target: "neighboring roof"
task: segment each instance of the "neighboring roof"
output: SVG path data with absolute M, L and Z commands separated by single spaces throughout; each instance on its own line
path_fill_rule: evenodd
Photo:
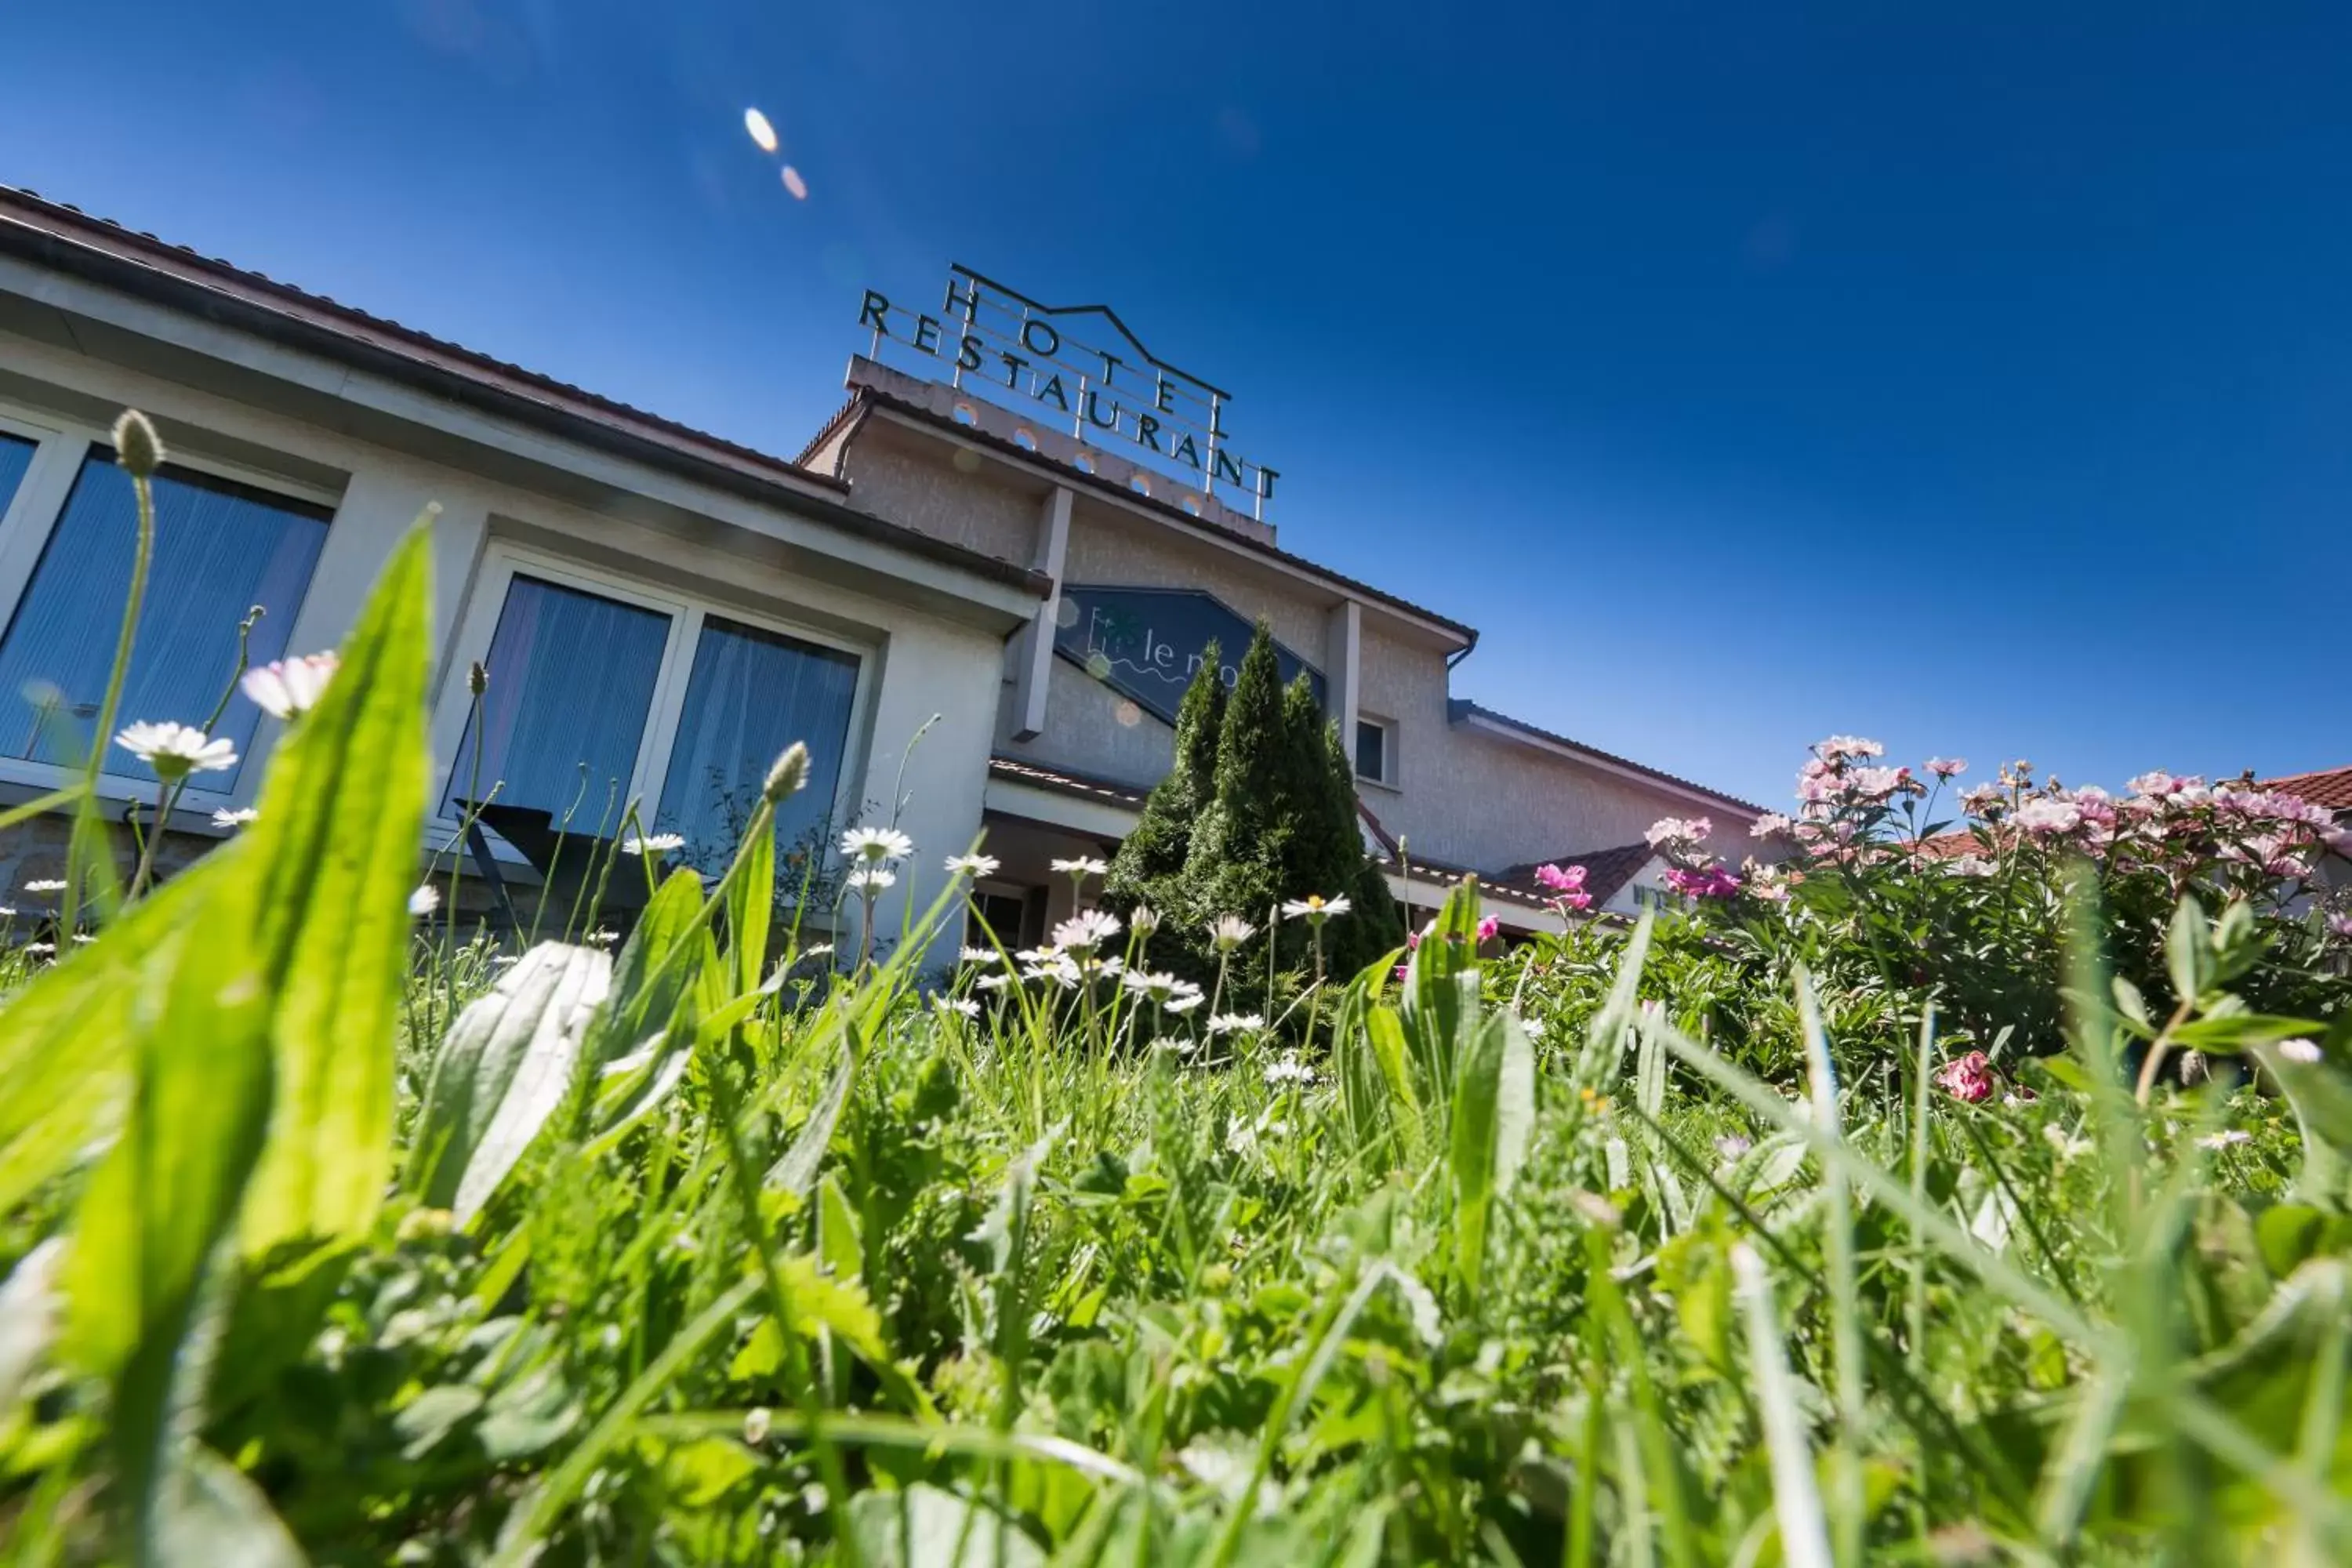
M 1511 886 L 1508 879 L 1496 879 L 1475 869 L 1414 855 L 1408 862 L 1401 853 L 1400 843 L 1360 796 L 1357 802 L 1358 816 L 1378 847 L 1374 858 L 1403 869 L 1408 864 L 1412 879 L 1455 886 L 1473 875 L 1480 878 L 1481 892 L 1510 902 L 1531 907 L 1549 908 L 1549 895 L 1528 887 Z
M 1499 880 L 1521 887 L 1537 888 L 1534 873 L 1538 864 L 1555 864 L 1564 868 L 1580 864 L 1587 871 L 1583 890 L 1597 907 L 1604 906 L 1657 857 L 1657 851 L 1644 841 L 1603 849 L 1561 855 L 1548 862 L 1531 862 L 1507 869 Z
M 1701 796 L 1747 813 L 1761 815 L 1761 806 L 1663 771 L 1542 729 L 1465 699 L 1448 699 L 1448 721 L 1457 723 L 1474 716 L 1496 725 L 1519 731 L 1528 737 L 1577 752 L 1599 762 Z
M 2272 778 L 2262 781 L 2263 788 L 2294 795 L 2310 803 L 2336 811 L 2352 810 L 2352 765 L 2338 768 Z
M 0 185 L 0 255 L 11 255 L 426 391 L 432 395 L 774 503 L 784 495 L 794 509 L 846 531 L 1044 595 L 1051 584 L 1041 574 L 908 528 L 845 503 L 847 485 L 778 458 L 654 415 L 136 231 L 16 187 Z
M 1122 783 L 1049 768 L 1024 760 L 995 754 L 988 763 L 990 776 L 1088 801 L 1131 810 L 1140 810 L 1148 792 Z
M 869 386 L 860 386 L 855 398 L 817 433 L 806 451 L 813 454 L 864 403 L 937 428 L 952 437 L 995 451 L 1016 462 L 1050 471 L 1056 481 L 1088 489 L 1118 502 L 1152 511 L 1181 528 L 1213 537 L 1278 562 L 1353 594 L 1439 627 L 1475 647 L 1478 634 L 1474 627 L 1260 540 L 1189 512 L 1171 500 L 1143 494 L 974 426 L 967 426 L 923 405 Z

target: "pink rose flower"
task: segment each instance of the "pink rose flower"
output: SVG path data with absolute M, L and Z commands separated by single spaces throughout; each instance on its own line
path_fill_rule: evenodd
M 1499 931 L 1499 923 L 1496 916 L 1487 915 L 1480 920 L 1475 929 L 1475 937 L 1478 942 L 1482 942 L 1494 939 Z

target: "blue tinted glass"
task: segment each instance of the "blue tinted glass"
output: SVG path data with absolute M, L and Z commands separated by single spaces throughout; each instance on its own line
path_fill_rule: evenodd
M 760 796 L 767 769 L 793 741 L 805 742 L 812 763 L 806 786 L 780 807 L 776 823 L 780 848 L 789 851 L 826 833 L 843 763 L 858 672 L 856 657 L 711 616 L 703 625 L 672 751 L 656 826 L 687 837 L 683 859 L 706 873 L 723 870 Z
M 667 639 L 670 617 L 660 613 L 519 574 L 512 579 L 487 660 L 488 680 L 481 709 L 480 793 L 500 804 L 546 811 L 574 832 L 611 836 L 621 820 Z M 455 761 L 443 810 L 456 816 L 474 788 L 476 725 L 470 718 Z
M 155 536 L 150 576 L 118 712 L 118 724 L 144 721 L 200 724 L 213 711 L 236 670 L 239 623 L 255 605 L 265 612 L 253 628 L 247 654 L 256 665 L 281 657 L 326 534 L 330 511 L 201 475 L 166 468 L 154 479 Z M 0 646 L 0 754 L 76 766 L 85 754 L 110 672 L 136 546 L 136 509 L 131 479 L 103 448 L 89 455 Z M 235 741 L 240 758 L 248 749 L 260 711 L 240 693 L 229 704 L 215 734 Z M 103 766 L 111 774 L 152 779 L 152 772 L 119 747 L 109 747 Z M 236 778 L 235 771 L 202 775 L 199 784 L 227 790 Z
M 0 432 L 0 513 L 5 511 L 31 461 L 36 448 L 36 443 Z

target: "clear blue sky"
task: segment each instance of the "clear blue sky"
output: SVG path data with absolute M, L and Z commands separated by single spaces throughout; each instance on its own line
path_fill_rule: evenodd
M 2345 617 L 2352 563 L 2352 11 L 2340 5 L 2047 7 L 1538 5 L 1476 12 L 1424 4 L 1082 5 L 385 0 L 200 7 L 10 7 L 0 24 L 0 178 L 686 421 L 789 455 L 837 403 L 861 284 L 915 298 L 959 259 L 1044 297 L 1111 300 L 1158 351 L 1234 390 L 1234 428 L 1284 473 L 1277 519 L 1286 545 L 1481 627 L 1456 694 L 1758 799 L 1780 801 L 1805 742 L 1832 730 L 1880 735 L 1897 754 L 2024 755 L 2080 783 L 2147 768 L 2281 773 L 2352 762 Z M 796 202 L 741 130 L 747 105 L 770 114 L 811 194 Z

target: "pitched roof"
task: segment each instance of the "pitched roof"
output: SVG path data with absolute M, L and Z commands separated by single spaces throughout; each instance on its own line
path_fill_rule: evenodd
M 1608 848 L 1560 855 L 1549 863 L 1566 868 L 1582 865 L 1587 874 L 1583 889 L 1597 907 L 1605 905 L 1658 856 L 1656 850 L 1644 841 Z M 1538 888 L 1534 874 L 1538 865 L 1548 862 L 1532 862 L 1508 868 L 1497 880 L 1524 888 Z
M 990 776 L 1127 810 L 1140 810 L 1148 792 L 1122 783 L 1044 766 L 1025 760 L 993 754 L 988 763 Z
M 2338 768 L 2272 778 L 2262 781 L 2262 787 L 2295 795 L 2313 804 L 2338 811 L 2352 810 L 2352 765 Z
M 1044 575 L 846 505 L 847 484 L 779 458 L 645 411 L 182 247 L 16 187 L 0 185 L 0 252 L 416 387 L 438 399 L 487 412 L 578 443 L 666 468 L 772 504 L 780 501 L 838 529 L 1044 595 L 1051 586 Z
M 1605 764 L 1624 770 L 1749 814 L 1761 815 L 1761 806 L 1671 773 L 1538 727 L 1465 699 L 1448 699 L 1449 723 L 1475 718 L 1517 731 L 1533 739 L 1577 752 Z

